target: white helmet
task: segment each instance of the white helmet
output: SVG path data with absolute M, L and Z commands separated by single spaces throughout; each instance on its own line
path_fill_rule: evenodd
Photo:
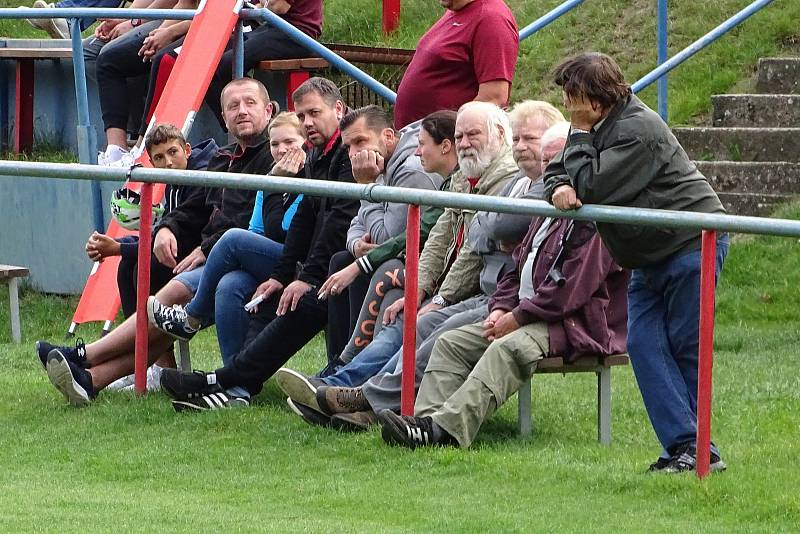
M 126 187 L 113 191 L 110 205 L 112 216 L 117 223 L 123 228 L 130 230 L 138 230 L 140 217 L 140 194 Z M 164 200 L 162 199 L 161 203 L 152 205 L 153 217 L 152 224 L 155 225 L 160 219 L 164 212 Z

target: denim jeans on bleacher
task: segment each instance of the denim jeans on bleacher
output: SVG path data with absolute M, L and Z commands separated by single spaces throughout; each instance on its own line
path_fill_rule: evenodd
M 380 372 L 391 372 L 394 368 L 394 362 L 391 370 L 384 370 L 387 364 L 402 346 L 403 328 L 402 317 L 398 317 L 395 323 L 384 327 L 376 337 L 351 361 L 342 367 L 335 373 L 322 379 L 328 386 L 347 387 L 358 387 L 370 378 Z
M 628 333 L 627 346 L 632 366 L 650 421 L 663 448 L 673 455 L 680 445 L 694 444 L 697 430 L 697 387 L 699 312 L 700 250 L 671 258 L 656 266 L 633 270 L 628 292 Z M 728 236 L 723 234 L 717 241 L 716 274 L 718 280 L 728 249 Z M 713 446 L 712 451 L 719 453 Z
M 249 315 L 242 307 L 250 300 L 257 286 L 268 279 L 281 256 L 283 245 L 265 237 L 243 229 L 235 229 L 227 230 L 212 249 L 204 266 L 203 273 L 192 301 L 185 307 L 188 314 L 199 319 L 205 324 L 217 323 L 217 335 L 224 364 L 242 349 L 249 325 Z

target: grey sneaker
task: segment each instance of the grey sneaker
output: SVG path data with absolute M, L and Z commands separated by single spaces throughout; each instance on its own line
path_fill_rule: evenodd
M 164 305 L 159 302 L 155 296 L 149 296 L 147 303 L 147 313 L 150 324 L 170 336 L 177 339 L 185 341 L 190 341 L 198 331 L 198 329 L 191 327 L 188 320 L 189 316 L 183 307 L 177 304 L 170 307 Z
M 281 368 L 275 374 L 275 379 L 278 385 L 287 396 L 296 402 L 309 407 L 319 412 L 322 411 L 316 399 L 316 392 L 318 387 L 326 385 L 321 379 L 309 377 L 291 369 L 285 368 Z
M 55 18 L 53 19 L 27 19 L 32 26 L 46 32 L 51 38 L 58 39 L 70 39 L 70 34 L 69 25 L 65 19 L 61 18 Z M 55 8 L 54 4 L 45 2 L 44 0 L 36 0 L 31 7 L 42 9 L 51 8 Z

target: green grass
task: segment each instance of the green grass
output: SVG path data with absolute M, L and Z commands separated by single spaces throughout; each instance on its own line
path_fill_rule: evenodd
M 631 84 L 656 66 L 656 0 L 592 0 L 583 4 L 522 43 L 512 97 L 514 101 L 529 98 L 547 99 L 560 107 L 560 95 L 550 80 L 549 72 L 565 56 L 587 50 L 599 50 L 610 54 L 618 60 Z M 800 1 L 778 1 L 768 6 L 736 29 L 682 65 L 669 76 L 670 124 L 707 122 L 711 95 L 733 90 L 748 90 L 758 57 L 797 53 L 800 36 L 796 21 L 800 19 Z M 371 45 L 381 44 L 413 48 L 421 35 L 443 12 L 434 0 L 403 0 L 400 30 L 389 38 L 381 36 L 381 8 L 378 0 L 326 0 L 323 40 Z M 672 56 L 750 3 L 750 0 L 710 0 L 703 2 L 676 0 L 669 3 L 669 55 Z M 562 0 L 505 0 L 512 9 L 521 28 L 559 4 Z M 34 29 L 24 21 L 0 20 L 0 36 L 19 37 L 44 37 L 44 33 Z M 641 94 L 650 107 L 656 106 L 655 85 Z M 0 7 L 14 7 L 20 4 L 10 0 L 0 0 Z M 391 69 L 377 69 L 378 77 L 391 77 Z
M 515 436 L 515 401 L 508 402 L 484 427 L 474 448 L 407 451 L 384 446 L 377 431 L 350 436 L 306 425 L 290 412 L 272 381 L 250 409 L 204 414 L 175 414 L 165 397 L 156 393 L 139 400 L 128 394 L 104 392 L 90 408 L 71 409 L 50 385 L 31 349 L 36 338 L 61 339 L 76 300 L 27 291 L 22 294 L 23 345 L 9 343 L 7 297 L 0 297 L 0 461 L 0 531 L 84 531 L 88 528 L 129 532 L 170 531 L 431 531 L 628 531 L 793 532 L 800 522 L 799 470 L 800 382 L 797 356 L 800 247 L 791 239 L 738 236 L 734 241 L 719 288 L 715 364 L 714 434 L 730 467 L 727 472 L 699 483 L 693 476 L 648 476 L 642 472 L 659 451 L 629 367 L 614 370 L 613 446 L 606 448 L 595 443 L 595 380 L 592 375 L 538 376 L 534 379 L 535 435 L 528 441 Z M 206 331 L 191 344 L 196 367 L 211 368 L 219 361 L 213 332 Z M 310 372 L 322 365 L 325 346 L 318 338 L 290 362 L 293 367 Z M 794 205 L 778 215 L 800 219 L 800 206 Z M 87 325 L 79 332 L 90 338 L 97 325 Z

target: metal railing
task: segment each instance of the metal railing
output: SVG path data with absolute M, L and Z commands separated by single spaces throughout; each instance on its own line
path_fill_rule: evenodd
M 419 207 L 423 205 L 562 218 L 674 228 L 690 228 L 702 230 L 698 387 L 697 474 L 702 478 L 709 473 L 713 349 L 716 231 L 750 233 L 800 238 L 800 221 L 609 206 L 587 205 L 575 211 L 566 212 L 558 210 L 543 201 L 482 196 L 450 192 L 402 188 L 371 184 L 365 185 L 237 173 L 235 177 L 220 172 L 171 170 L 168 182 L 180 185 L 197 185 L 295 193 L 334 198 L 360 199 L 375 202 L 395 202 L 408 204 L 405 295 L 406 303 L 403 344 L 402 412 L 407 415 L 413 414 L 414 393 L 416 316 L 419 245 Z M 127 169 L 102 167 L 91 165 L 0 161 L 0 177 L 43 177 L 99 181 L 129 179 L 142 182 L 141 205 L 151 205 L 153 184 L 165 180 L 164 170 L 141 168 Z M 137 314 L 144 313 L 149 287 L 149 260 L 152 210 L 141 210 Z M 147 354 L 147 324 L 141 320 L 141 328 L 137 323 L 136 356 L 137 391 L 144 394 L 144 376 Z

